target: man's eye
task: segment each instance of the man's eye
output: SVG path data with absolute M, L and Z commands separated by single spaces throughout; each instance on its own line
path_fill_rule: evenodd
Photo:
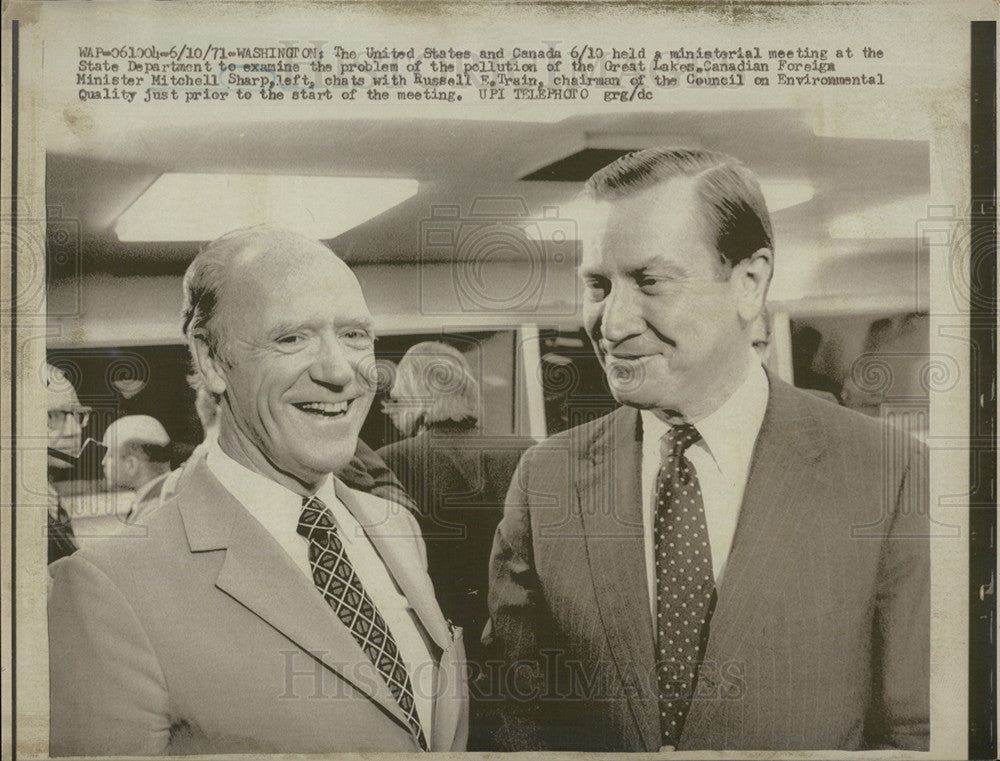
M 301 334 L 289 334 L 279 337 L 276 342 L 283 345 L 294 345 L 304 339 Z
M 609 290 L 609 285 L 608 281 L 602 278 L 588 278 L 584 281 L 584 285 L 587 292 L 587 296 L 593 300 L 599 300 L 605 298 Z
M 647 293 L 660 293 L 671 292 L 683 283 L 675 277 L 665 275 L 659 276 L 644 276 L 637 278 L 636 283 L 639 288 Z
M 355 342 L 369 341 L 371 339 L 371 335 L 369 331 L 362 329 L 350 329 L 343 334 L 346 339 Z

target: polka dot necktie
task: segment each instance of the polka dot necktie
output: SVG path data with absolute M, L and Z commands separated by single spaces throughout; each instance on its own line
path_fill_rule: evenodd
M 314 581 L 326 600 L 385 679 L 393 695 L 402 709 L 413 734 L 422 750 L 429 750 L 417 715 L 413 691 L 407 670 L 390 630 L 363 586 L 346 553 L 331 513 L 324 503 L 315 497 L 305 499 L 296 532 L 309 540 L 309 561 Z
M 695 469 L 683 452 L 701 437 L 696 428 L 688 423 L 672 426 L 661 440 L 661 465 L 657 480 L 654 531 L 657 607 L 657 666 L 662 746 L 677 747 L 695 688 L 699 660 L 714 602 L 715 585 L 709 540 L 702 496 Z

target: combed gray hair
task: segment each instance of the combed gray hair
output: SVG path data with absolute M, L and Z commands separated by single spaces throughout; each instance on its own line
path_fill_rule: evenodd
M 770 217 L 758 180 L 752 171 L 735 158 L 723 153 L 697 149 L 655 148 L 627 154 L 594 174 L 586 183 L 582 195 L 593 200 L 616 200 L 680 177 L 690 178 L 695 182 L 696 192 L 708 225 L 708 241 L 721 254 L 720 267 L 726 278 L 734 265 L 748 258 L 762 247 L 773 251 L 773 235 Z

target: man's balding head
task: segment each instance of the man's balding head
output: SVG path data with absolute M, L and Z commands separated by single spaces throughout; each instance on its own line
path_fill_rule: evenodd
M 162 424 L 153 417 L 142 415 L 134 415 L 120 418 L 109 426 L 104 435 L 103 444 L 107 450 L 102 464 L 109 484 L 137 490 L 150 480 L 169 470 L 170 450 L 170 439 Z

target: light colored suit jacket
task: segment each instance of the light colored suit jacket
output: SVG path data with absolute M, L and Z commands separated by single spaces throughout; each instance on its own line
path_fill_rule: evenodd
M 146 536 L 113 538 L 53 565 L 49 610 L 50 658 L 50 751 L 52 755 L 141 755 L 161 753 L 321 753 L 419 750 L 400 709 L 381 676 L 313 584 L 265 529 L 221 485 L 202 462 L 197 464 L 176 497 L 148 516 Z M 452 630 L 440 612 L 426 569 L 423 541 L 406 509 L 336 483 L 337 495 L 362 524 L 408 602 L 431 651 L 440 660 L 425 667 L 436 669 L 432 727 L 424 729 L 432 750 L 464 750 L 467 730 L 467 691 L 461 630 Z
M 929 556 L 926 456 L 912 439 L 772 378 L 766 414 L 757 440 L 734 541 L 720 588 L 695 696 L 680 739 L 680 749 L 795 749 L 928 748 L 929 723 Z M 506 699 L 498 741 L 505 750 L 543 748 L 618 751 L 656 751 L 659 746 L 657 659 L 647 589 L 640 494 L 641 442 L 638 412 L 625 407 L 530 449 L 519 466 L 495 540 L 491 565 L 490 606 L 495 644 L 515 672 L 495 682 Z

